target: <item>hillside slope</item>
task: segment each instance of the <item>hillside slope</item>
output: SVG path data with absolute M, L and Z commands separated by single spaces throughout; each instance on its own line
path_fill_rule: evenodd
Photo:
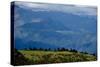
M 18 50 L 18 52 L 19 52 L 28 60 L 24 62 L 29 62 L 27 63 L 28 65 L 33 64 L 42 64 L 55 63 L 61 63 L 72 62 L 76 62 L 89 61 L 96 61 L 97 60 L 95 56 L 87 54 L 84 54 L 79 52 L 75 53 L 77 52 L 63 51 L 42 51 L 36 50 L 38 51 L 26 50 Z M 19 62 L 21 61 L 17 62 L 18 65 L 22 65 L 24 64 Z M 18 64 L 19 63 L 21 64 Z

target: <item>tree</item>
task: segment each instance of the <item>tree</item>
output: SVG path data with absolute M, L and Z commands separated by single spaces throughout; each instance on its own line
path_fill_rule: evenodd
M 66 49 L 65 48 L 61 48 L 61 51 L 65 51 Z
M 51 51 L 50 47 L 48 50 Z
M 57 48 L 57 51 L 60 51 L 60 48 Z
M 74 49 L 70 49 L 71 52 L 78 52 L 78 51 Z

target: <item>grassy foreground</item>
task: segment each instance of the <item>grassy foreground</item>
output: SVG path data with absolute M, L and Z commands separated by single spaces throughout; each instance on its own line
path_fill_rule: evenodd
M 72 62 L 77 62 L 81 61 L 79 62 L 84 61 L 95 61 L 96 59 L 96 57 L 92 55 L 80 53 L 81 52 L 74 53 L 76 52 L 62 51 L 43 51 L 35 50 L 37 51 L 27 50 L 18 50 L 19 53 L 23 55 L 22 56 L 25 58 L 21 60 L 21 56 L 17 57 L 20 59 L 17 63 L 16 61 L 16 65 L 20 65 L 31 64 L 42 64 L 53 63 L 57 63 Z M 16 60 L 19 60 L 17 58 L 16 56 Z M 18 63 L 21 62 L 23 63 Z

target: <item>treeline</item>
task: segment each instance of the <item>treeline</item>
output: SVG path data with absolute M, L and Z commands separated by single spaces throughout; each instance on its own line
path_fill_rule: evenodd
M 73 49 L 61 48 L 57 48 L 53 49 L 49 48 L 24 48 L 24 50 L 35 50 L 48 51 L 66 51 L 75 52 L 79 52 L 77 50 Z
M 50 48 L 24 48 L 24 50 L 32 50 L 36 51 L 34 50 L 39 51 L 66 51 L 78 53 L 79 51 L 75 50 L 77 49 L 73 49 L 61 48 L 52 49 Z M 88 52 L 79 52 L 84 54 L 90 54 Z M 97 55 L 93 53 L 93 54 L 90 55 L 96 56 L 97 56 Z

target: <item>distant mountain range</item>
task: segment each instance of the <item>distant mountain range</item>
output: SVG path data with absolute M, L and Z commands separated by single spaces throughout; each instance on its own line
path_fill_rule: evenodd
M 16 5 L 15 6 L 15 20 L 14 24 L 15 26 L 14 30 L 15 38 L 15 48 L 19 49 L 30 48 L 28 47 L 43 48 L 49 48 L 53 49 L 62 47 L 70 49 L 71 48 L 75 49 L 79 51 L 85 51 L 91 53 L 96 53 L 97 46 L 96 40 L 97 42 L 96 34 L 97 32 L 96 27 L 97 21 L 95 16 L 86 16 L 74 15 L 70 13 L 66 13 L 58 11 L 34 11 L 36 8 L 32 11 L 30 10 L 21 8 Z

